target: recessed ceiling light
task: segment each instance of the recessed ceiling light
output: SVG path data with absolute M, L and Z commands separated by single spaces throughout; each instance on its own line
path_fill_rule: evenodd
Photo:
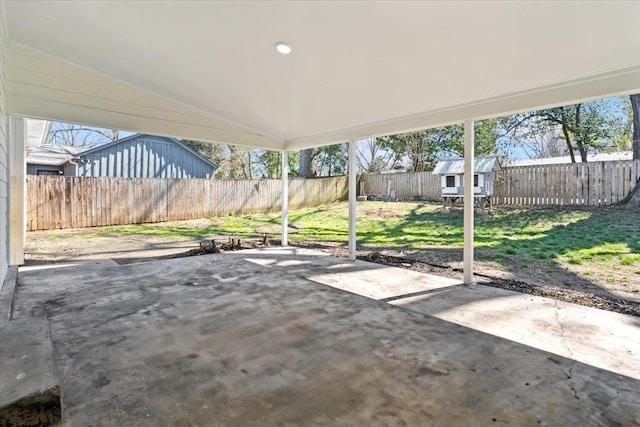
M 285 55 L 290 54 L 292 50 L 291 46 L 284 42 L 277 42 L 275 45 L 277 51 L 282 54 Z

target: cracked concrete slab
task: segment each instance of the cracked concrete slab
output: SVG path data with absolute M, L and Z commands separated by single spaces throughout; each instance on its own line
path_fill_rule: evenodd
M 432 294 L 395 299 L 392 304 L 510 340 L 640 380 L 640 318 L 559 301 L 480 285 L 472 288 L 465 287 Z
M 495 322 L 489 311 L 507 312 L 509 297 L 499 296 L 482 301 L 488 308 L 473 316 L 469 305 L 481 302 L 455 283 L 418 273 L 362 262 L 354 263 L 309 250 L 290 248 L 247 251 L 100 268 L 35 271 L 21 274 L 15 317 L 48 317 L 60 379 L 63 419 L 74 425 L 334 425 L 640 425 L 639 380 L 422 313 L 417 302 L 451 292 L 462 296 L 459 301 L 441 305 L 439 315 L 455 312 L 454 304 L 461 304 L 460 316 Z M 409 294 L 404 308 L 354 294 L 358 287 L 396 304 L 396 297 Z M 569 309 L 558 309 L 565 336 L 572 327 Z M 322 283 L 347 283 L 349 293 Z M 546 321 L 555 323 L 555 307 Z
M 497 336 L 634 378 L 640 379 L 640 318 L 579 305 L 482 285 L 466 287 L 460 281 L 397 269 L 390 269 L 388 274 L 382 274 L 382 269 L 365 269 L 365 261 L 355 261 L 364 268 L 337 274 L 327 273 L 311 276 L 312 280 L 367 297 L 387 302 L 391 304 Z

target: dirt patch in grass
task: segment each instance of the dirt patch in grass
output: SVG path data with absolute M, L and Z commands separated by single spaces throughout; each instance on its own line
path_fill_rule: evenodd
M 390 219 L 401 218 L 406 214 L 404 212 L 400 212 L 391 208 L 377 207 L 364 207 L 359 210 L 358 214 L 361 216 L 365 216 L 370 219 Z

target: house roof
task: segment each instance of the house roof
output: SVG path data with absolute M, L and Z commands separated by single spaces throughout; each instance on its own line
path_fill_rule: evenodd
M 27 164 L 35 164 L 42 165 L 59 166 L 64 164 L 83 151 L 87 150 L 87 147 L 61 146 L 44 146 L 40 147 L 29 148 L 27 152 L 26 161 Z
M 464 174 L 464 159 L 448 159 L 446 160 L 442 160 L 437 163 L 432 173 L 433 174 Z M 497 156 L 485 156 L 483 157 L 476 157 L 474 160 L 474 173 L 487 173 L 501 169 L 501 166 Z
M 110 148 L 148 135 L 141 134 L 135 134 L 130 136 L 105 144 L 94 147 L 56 146 L 52 146 L 34 147 L 28 151 L 26 161 L 29 164 L 52 165 L 58 166 L 63 164 L 74 158 L 81 157 L 106 150 Z M 154 136 L 154 138 L 161 138 L 182 148 L 209 165 L 213 169 L 217 169 L 217 165 L 208 160 L 176 139 L 167 137 L 158 137 Z
M 640 2 L 581 1 L 571 2 L 476 1 L 302 2 L 97 1 L 83 2 L 25 0 L 4 2 L 10 44 L 6 57 L 8 82 L 7 109 L 12 114 L 194 139 L 274 149 L 296 149 L 438 126 L 609 96 L 640 92 Z M 277 41 L 289 41 L 294 51 L 286 57 L 277 53 L 274 46 Z M 571 60 L 567 60 L 566 46 L 571 46 Z

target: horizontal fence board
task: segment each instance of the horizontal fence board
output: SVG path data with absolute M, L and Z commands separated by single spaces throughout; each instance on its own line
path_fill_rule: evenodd
M 27 227 L 28 231 L 68 228 L 81 228 L 99 226 L 122 225 L 192 219 L 203 217 L 273 212 L 280 211 L 282 204 L 282 180 L 223 180 L 189 179 L 88 177 L 31 176 L 27 177 Z M 308 179 L 291 178 L 289 185 L 289 207 L 294 208 L 311 207 L 347 199 L 348 177 Z

